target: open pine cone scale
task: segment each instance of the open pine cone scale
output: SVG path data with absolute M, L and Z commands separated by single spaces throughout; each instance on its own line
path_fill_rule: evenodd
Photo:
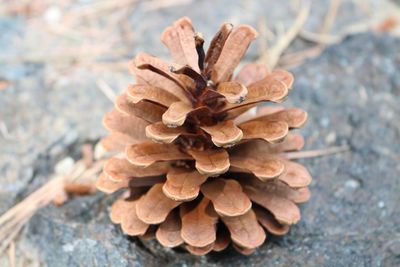
M 251 42 L 256 36 L 256 30 L 246 25 L 234 27 L 230 24 L 223 24 L 211 42 L 207 54 L 203 49 L 204 39 L 195 31 L 189 18 L 182 18 L 166 29 L 160 38 L 169 50 L 174 62 L 170 63 L 144 53 L 137 55 L 130 68 L 138 83 L 130 87 L 116 99 L 115 108 L 105 115 L 103 122 L 111 134 L 102 140 L 103 147 L 118 153 L 108 160 L 97 182 L 97 187 L 108 194 L 123 189 L 128 189 L 128 195 L 124 195 L 111 206 L 111 221 L 120 225 L 126 234 L 143 238 L 156 238 L 163 246 L 170 247 L 184 246 L 191 254 L 203 255 L 211 251 L 222 251 L 232 242 L 233 247 L 243 254 L 249 255 L 266 240 L 266 232 L 276 235 L 283 235 L 289 230 L 289 226 L 298 222 L 300 218 L 300 211 L 297 204 L 307 201 L 310 195 L 307 187 L 311 181 L 311 176 L 303 166 L 285 158 L 284 152 L 298 150 L 304 145 L 303 137 L 289 130 L 301 127 L 307 119 L 307 113 L 300 109 L 269 106 L 256 109 L 256 105 L 262 102 L 283 102 L 292 86 L 294 78 L 289 72 L 282 70 L 269 71 L 267 66 L 260 64 L 246 64 L 235 77 L 234 71 Z

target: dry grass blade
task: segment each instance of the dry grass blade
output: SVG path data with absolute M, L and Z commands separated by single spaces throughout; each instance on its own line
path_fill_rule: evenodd
M 179 5 L 185 5 L 189 4 L 194 1 L 192 0 L 156 0 L 152 1 L 147 1 L 143 3 L 143 7 L 144 11 L 154 11 L 156 10 L 168 8 Z
M 115 99 L 116 99 L 117 95 L 113 89 L 103 80 L 98 80 L 96 83 L 98 87 L 105 96 L 114 103 Z
M 341 4 L 342 0 L 331 0 L 330 5 L 330 6 L 327 12 L 322 26 L 320 32 L 322 33 L 320 34 L 325 34 L 331 31 L 332 28 L 338 12 L 338 10 Z
M 342 0 L 331 0 L 330 5 L 326 14 L 321 28 L 319 33 L 314 33 L 301 29 L 298 34 L 303 39 L 317 43 L 316 47 L 309 48 L 302 51 L 289 54 L 282 57 L 279 61 L 280 65 L 284 65 L 285 67 L 294 66 L 300 63 L 305 60 L 304 59 L 318 56 L 324 49 L 326 45 L 340 42 L 343 39 L 339 36 L 334 36 L 329 34 L 332 28 L 337 15 L 338 10 L 341 4 Z
M 321 46 L 317 45 L 310 48 L 305 49 L 301 51 L 290 53 L 284 55 L 280 58 L 279 63 L 280 67 L 286 68 L 290 68 L 302 63 L 305 59 L 310 58 L 316 57 L 322 53 L 323 49 Z
M 25 223 L 27 222 L 34 213 L 37 210 L 51 202 L 56 195 L 62 190 L 62 177 L 58 176 L 47 183 L 18 204 L 9 210 L 0 217 L 0 238 L 1 242 L 0 249 L 0 256 L 16 236 Z
M 15 243 L 13 242 L 12 241 L 9 247 L 8 253 L 9 257 L 9 263 L 10 267 L 14 267 L 16 266 L 15 249 Z
M 344 152 L 349 151 L 350 148 L 346 145 L 342 145 L 344 146 L 340 146 L 323 149 L 317 150 L 302 151 L 294 152 L 288 152 L 281 154 L 285 157 L 289 159 L 297 159 L 308 158 L 312 158 L 330 155 Z
M 0 218 L 0 256 L 4 251 L 16 237 L 28 220 L 34 215 L 36 211 L 52 202 L 64 189 L 65 182 L 73 182 L 79 179 L 87 180 L 92 179 L 99 173 L 103 165 L 103 160 L 95 162 L 90 168 L 86 168 L 85 160 L 80 160 L 75 164 L 73 169 L 67 175 L 63 176 L 60 175 L 56 176 L 16 205 L 3 214 Z
M 341 37 L 337 35 L 325 34 L 311 32 L 303 29 L 299 35 L 302 39 L 324 45 L 330 45 L 338 43 L 343 39 Z
M 19 222 L 14 226 L 13 230 L 10 231 L 7 236 L 0 244 L 0 254 L 1 256 L 6 249 L 15 239 L 25 224 L 29 219 L 32 215 Z
M 323 46 L 324 45 L 329 44 L 333 44 L 341 41 L 341 38 L 337 36 L 330 35 L 329 32 L 330 32 L 332 28 L 337 15 L 338 10 L 341 4 L 342 0 L 331 0 L 329 8 L 327 12 L 321 28 L 319 34 L 307 31 L 303 29 L 299 32 L 299 36 L 306 40 L 315 42 Z
M 286 31 L 284 35 L 279 38 L 273 47 L 272 47 L 264 54 L 258 59 L 258 62 L 263 62 L 268 64 L 272 70 L 277 64 L 284 50 L 288 47 L 298 34 L 306 21 L 309 15 L 311 4 L 309 0 L 305 0 L 300 8 L 296 18 L 292 26 Z
M 338 33 L 334 35 L 329 33 L 332 27 L 342 0 L 332 0 L 320 32 L 316 33 L 302 29 L 298 36 L 308 41 L 314 42 L 321 46 L 338 43 L 348 36 L 357 33 L 364 32 L 370 30 L 385 31 L 394 29 L 396 25 L 396 17 L 399 17 L 400 13 L 400 9 L 393 4 L 388 4 L 388 8 L 386 8 L 384 12 L 378 12 L 370 13 L 370 6 L 366 3 L 362 3 L 364 6 L 360 6 L 361 2 L 358 3 L 361 9 L 369 9 L 364 11 L 365 13 L 369 13 L 370 18 L 366 20 L 362 20 L 347 26 Z

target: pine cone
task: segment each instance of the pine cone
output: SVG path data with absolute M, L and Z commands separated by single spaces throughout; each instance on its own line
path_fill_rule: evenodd
M 207 54 L 203 49 L 204 39 L 194 31 L 189 18 L 181 18 L 165 30 L 161 39 L 170 51 L 174 62 L 170 63 L 144 53 L 137 55 L 130 68 L 136 78 L 137 84 L 129 86 L 126 92 L 117 98 L 114 109 L 104 116 L 104 125 L 112 133 L 101 142 L 107 149 L 122 152 L 108 160 L 97 182 L 97 187 L 108 194 L 127 187 L 129 192 L 113 204 L 111 210 L 111 221 L 120 224 L 125 234 L 147 238 L 155 237 L 165 247 L 183 246 L 190 252 L 197 255 L 203 255 L 211 251 L 222 251 L 232 242 L 234 247 L 243 254 L 250 254 L 266 240 L 265 230 L 274 235 L 282 235 L 288 232 L 289 226 L 298 222 L 300 218 L 300 211 L 296 204 L 308 201 L 310 193 L 307 187 L 311 181 L 308 171 L 301 165 L 285 158 L 284 152 L 302 149 L 304 142 L 302 136 L 288 131 L 303 126 L 308 114 L 300 109 L 268 106 L 256 109 L 256 105 L 262 102 L 282 102 L 292 86 L 294 78 L 289 72 L 282 70 L 269 71 L 267 66 L 260 64 L 248 64 L 232 79 L 234 70 L 251 42 L 256 36 L 256 31 L 248 25 L 233 26 L 225 22 L 211 41 Z

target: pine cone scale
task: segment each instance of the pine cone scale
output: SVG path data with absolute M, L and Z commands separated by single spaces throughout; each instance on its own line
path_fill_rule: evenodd
M 182 222 L 181 236 L 186 243 L 191 246 L 196 247 L 205 247 L 210 245 L 214 243 L 216 239 L 216 228 L 215 226 L 218 221 L 218 217 L 216 213 L 212 207 L 210 200 L 205 197 L 196 205 L 193 205 L 193 203 L 185 203 L 181 205 L 180 211 Z
M 229 230 L 230 232 L 232 241 L 240 247 L 249 249 L 253 249 L 261 245 L 265 241 L 266 237 L 265 232 L 262 227 L 258 224 L 256 216 L 253 210 L 249 210 L 248 212 L 242 215 L 233 217 L 220 217 Z
M 249 26 L 245 25 L 241 25 L 236 28 L 232 30 L 224 43 L 223 48 L 212 70 L 211 75 L 211 80 L 216 84 L 221 82 L 228 81 L 231 77 L 235 68 L 236 68 L 251 42 L 257 36 L 257 32 Z
M 181 245 L 185 242 L 184 241 L 181 236 L 181 221 L 180 216 L 178 211 L 175 211 L 171 212 L 163 223 L 161 223 L 156 232 L 156 238 L 163 246 L 173 248 L 171 247 L 176 247 Z
M 213 205 L 215 211 L 221 216 L 233 217 L 243 215 L 251 209 L 251 202 L 247 195 L 243 193 L 241 185 L 237 181 L 230 179 L 224 179 L 216 178 L 209 181 L 201 186 L 201 191 L 206 198 L 210 199 Z
M 155 102 L 167 108 L 173 103 L 178 101 L 178 98 L 164 90 L 160 88 L 150 86 L 140 85 L 129 85 L 127 90 L 127 94 L 129 98 L 129 100 L 133 102 L 132 103 L 136 104 L 143 100 Z
M 197 170 L 185 170 L 173 168 L 167 173 L 167 180 L 163 186 L 163 191 L 167 197 L 177 201 L 190 201 L 196 199 L 200 191 L 200 186 L 207 180 L 208 176 L 200 174 Z
M 173 200 L 169 198 L 162 192 L 162 188 L 163 184 L 159 183 L 152 186 L 148 192 L 142 197 L 138 201 L 136 208 L 137 217 L 143 222 L 149 224 L 158 224 L 164 222 L 170 212 L 176 207 L 180 205 L 180 202 Z

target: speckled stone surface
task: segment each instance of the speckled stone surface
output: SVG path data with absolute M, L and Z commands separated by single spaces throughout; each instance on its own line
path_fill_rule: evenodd
M 48 266 L 265 266 L 398 266 L 400 262 L 400 193 L 400 120 L 400 40 L 385 35 L 363 34 L 346 39 L 342 44 L 330 47 L 319 57 L 293 69 L 296 79 L 294 88 L 284 105 L 301 107 L 309 112 L 309 120 L 305 128 L 300 131 L 306 135 L 306 149 L 322 148 L 334 145 L 348 144 L 351 150 L 341 154 L 312 159 L 302 160 L 315 178 L 310 188 L 312 192 L 311 200 L 302 206 L 302 220 L 284 237 L 269 236 L 266 244 L 250 257 L 241 256 L 231 249 L 221 253 L 212 253 L 208 256 L 199 258 L 188 255 L 180 250 L 164 250 L 154 242 L 142 242 L 125 237 L 117 227 L 110 224 L 107 213 L 111 197 L 100 194 L 73 200 L 61 208 L 50 207 L 43 210 L 33 218 L 25 232 L 26 242 L 38 248 L 42 262 Z
M 400 266 L 400 119 L 400 40 L 388 35 L 367 33 L 348 38 L 342 43 L 329 48 L 321 55 L 292 70 L 296 76 L 295 87 L 284 105 L 301 107 L 309 112 L 309 121 L 301 131 L 306 137 L 306 150 L 345 144 L 350 145 L 350 152 L 322 158 L 302 160 L 315 178 L 311 186 L 312 196 L 311 201 L 302 206 L 302 220 L 283 238 L 268 236 L 268 242 L 250 257 L 239 256 L 233 249 L 199 258 L 191 256 L 180 250 L 165 250 L 153 242 L 142 243 L 135 239 L 127 238 L 108 218 L 107 212 L 113 197 L 100 194 L 74 199 L 61 208 L 47 207 L 34 216 L 17 242 L 17 259 L 26 258 L 16 266 L 89 266 L 365 266 Z M 75 156 L 81 144 L 87 141 L 94 142 L 106 133 L 101 124 L 101 117 L 113 105 L 98 88 L 98 83 L 103 80 L 118 93 L 134 80 L 124 64 L 120 69 L 109 66 L 98 69 L 92 68 L 91 64 L 127 61 L 138 52 L 142 51 L 168 58 L 167 51 L 160 43 L 159 36 L 164 28 L 183 15 L 190 15 L 197 30 L 201 31 L 208 41 L 222 22 L 249 23 L 257 28 L 264 22 L 272 31 L 292 25 L 295 13 L 288 1 L 262 0 L 253 1 L 241 0 L 197 0 L 195 5 L 189 3 L 161 9 L 152 8 L 150 1 L 135 1 L 134 7 L 112 10 L 84 23 L 83 28 L 107 30 L 109 39 L 99 41 L 79 32 L 79 26 L 72 35 L 52 34 L 48 30 L 51 25 L 47 16 L 59 12 L 61 17 L 71 10 L 92 1 L 53 1 L 43 14 L 35 15 L 33 20 L 20 15 L 7 16 L 2 13 L 4 5 L 0 4 L 0 78 L 11 82 L 10 86 L 0 92 L 0 214 L 46 181 L 53 172 L 54 163 L 67 156 Z M 360 8 L 360 3 L 372 3 L 372 11 L 380 12 L 391 8 L 392 0 L 343 0 L 332 33 L 338 33 L 347 26 L 362 19 L 368 11 Z M 105 45 L 106 51 L 98 55 L 80 60 L 79 50 L 67 57 L 55 49 L 81 44 Z M 330 0 L 314 1 L 305 28 L 311 31 L 318 31 Z M 250 48 L 244 60 L 253 61 L 259 54 L 260 43 L 258 39 Z M 290 50 L 295 51 L 310 45 L 297 39 Z M 117 33 L 126 31 L 125 27 L 131 29 L 132 36 L 120 39 L 116 38 Z M 125 12 L 126 19 L 120 23 L 111 23 L 119 13 Z M 0 266 L 8 266 L 7 256 L 0 258 Z

